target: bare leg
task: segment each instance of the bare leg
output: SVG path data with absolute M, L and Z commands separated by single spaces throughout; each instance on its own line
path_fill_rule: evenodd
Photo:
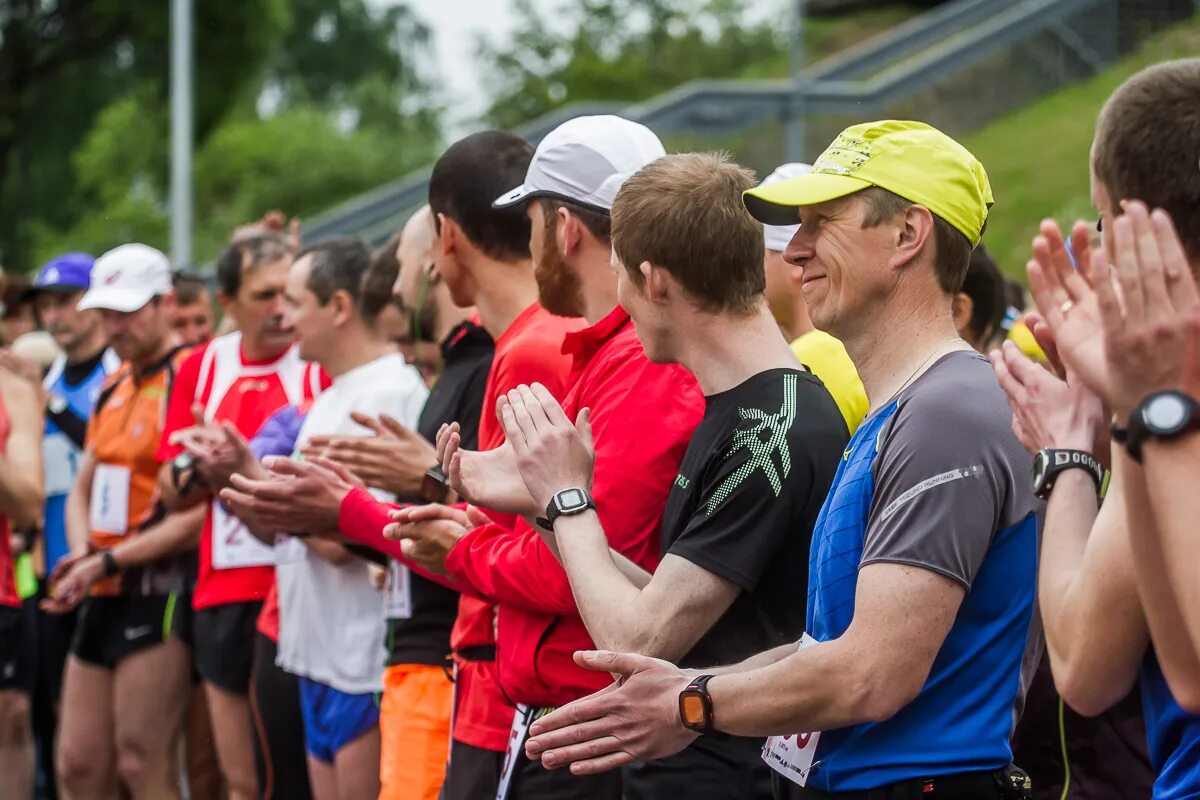
M 314 800 L 339 800 L 336 773 L 334 764 L 330 764 L 316 758 L 310 753 L 307 757 L 310 784 Z
M 5 690 L 0 692 L 0 775 L 4 776 L 0 790 L 0 800 L 23 800 L 31 796 L 35 765 L 34 748 L 31 726 L 31 710 L 29 694 L 23 691 Z
M 229 800 L 258 800 L 257 778 L 254 760 L 254 745 L 251 724 L 251 714 L 248 695 L 232 693 L 206 682 L 205 688 L 219 764 L 228 789 Z
M 204 688 L 201 683 L 192 687 L 185 727 L 185 760 L 189 794 L 192 800 L 222 800 L 222 782 Z
M 380 794 L 380 779 L 379 774 L 381 739 L 378 727 L 374 727 L 336 752 L 335 765 L 338 800 L 375 800 Z
M 179 798 L 179 788 L 175 750 L 187 705 L 190 671 L 190 654 L 186 645 L 175 636 L 165 642 L 136 652 L 122 659 L 115 670 L 115 730 L 118 776 L 134 800 L 157 798 Z
M 113 673 L 106 669 L 83 661 L 72 655 L 68 659 L 65 672 L 59 728 L 57 767 L 60 792 L 71 798 L 112 798 L 117 796 L 114 765 L 115 755 L 113 732 Z

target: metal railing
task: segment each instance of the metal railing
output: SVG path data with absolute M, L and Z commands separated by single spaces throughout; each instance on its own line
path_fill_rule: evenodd
M 514 131 L 534 144 L 560 123 L 580 114 L 618 113 L 647 125 L 661 135 L 721 136 L 747 131 L 774 121 L 854 113 L 860 119 L 903 102 L 958 75 L 983 67 L 1006 51 L 1049 38 L 1056 53 L 1072 63 L 1057 80 L 1029 87 L 1024 103 L 1040 93 L 1096 72 L 1118 57 L 1118 20 L 1124 0 L 954 0 L 893 28 L 889 32 L 811 66 L 792 80 L 736 81 L 696 80 L 644 102 L 631 105 L 616 103 L 578 103 L 561 108 Z M 426 168 L 348 201 L 312 219 L 305 227 L 306 240 L 316 240 L 337 234 L 354 234 L 379 243 L 397 229 L 404 216 L 425 201 L 430 170 Z M 976 125 L 990 117 L 977 111 L 970 119 Z M 793 141 L 789 158 L 797 158 Z M 992 117 L 1007 109 L 998 107 Z

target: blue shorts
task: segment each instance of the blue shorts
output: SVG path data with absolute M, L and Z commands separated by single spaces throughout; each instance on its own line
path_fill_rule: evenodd
M 332 763 L 338 751 L 373 728 L 378 726 L 379 710 L 374 693 L 348 694 L 311 679 L 299 677 L 300 706 L 305 728 L 305 749 L 314 757 L 327 763 Z

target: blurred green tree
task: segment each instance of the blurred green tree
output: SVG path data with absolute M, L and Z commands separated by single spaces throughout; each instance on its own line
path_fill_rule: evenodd
M 779 58 L 787 44 L 787 27 L 764 21 L 753 23 L 747 21 L 748 0 L 585 0 L 562 4 L 549 13 L 529 0 L 516 0 L 516 34 L 504 47 L 485 43 L 483 56 L 494 99 L 486 116 L 490 123 L 503 128 L 514 127 L 573 100 L 609 100 L 632 101 L 648 98 L 694 78 L 735 78 L 751 65 Z
M 439 115 L 421 65 L 430 35 L 404 5 L 380 9 L 361 0 L 205 0 L 195 3 L 196 67 L 195 248 L 197 260 L 211 258 L 232 225 L 277 206 L 293 214 L 311 213 L 378 184 L 428 160 L 439 144 Z M 53 253 L 67 248 L 100 251 L 131 238 L 167 246 L 168 88 L 169 3 L 131 3 L 126 0 L 11 0 L 0 8 L 0 170 L 0 253 L 8 269 L 28 270 Z

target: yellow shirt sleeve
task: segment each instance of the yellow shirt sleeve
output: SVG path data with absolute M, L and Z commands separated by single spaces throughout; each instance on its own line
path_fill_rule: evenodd
M 865 416 L 869 407 L 865 390 L 854 365 L 841 342 L 824 331 L 814 330 L 800 336 L 791 343 L 791 348 L 800 362 L 805 365 L 823 382 L 837 404 L 846 422 L 849 433 L 853 434 Z

